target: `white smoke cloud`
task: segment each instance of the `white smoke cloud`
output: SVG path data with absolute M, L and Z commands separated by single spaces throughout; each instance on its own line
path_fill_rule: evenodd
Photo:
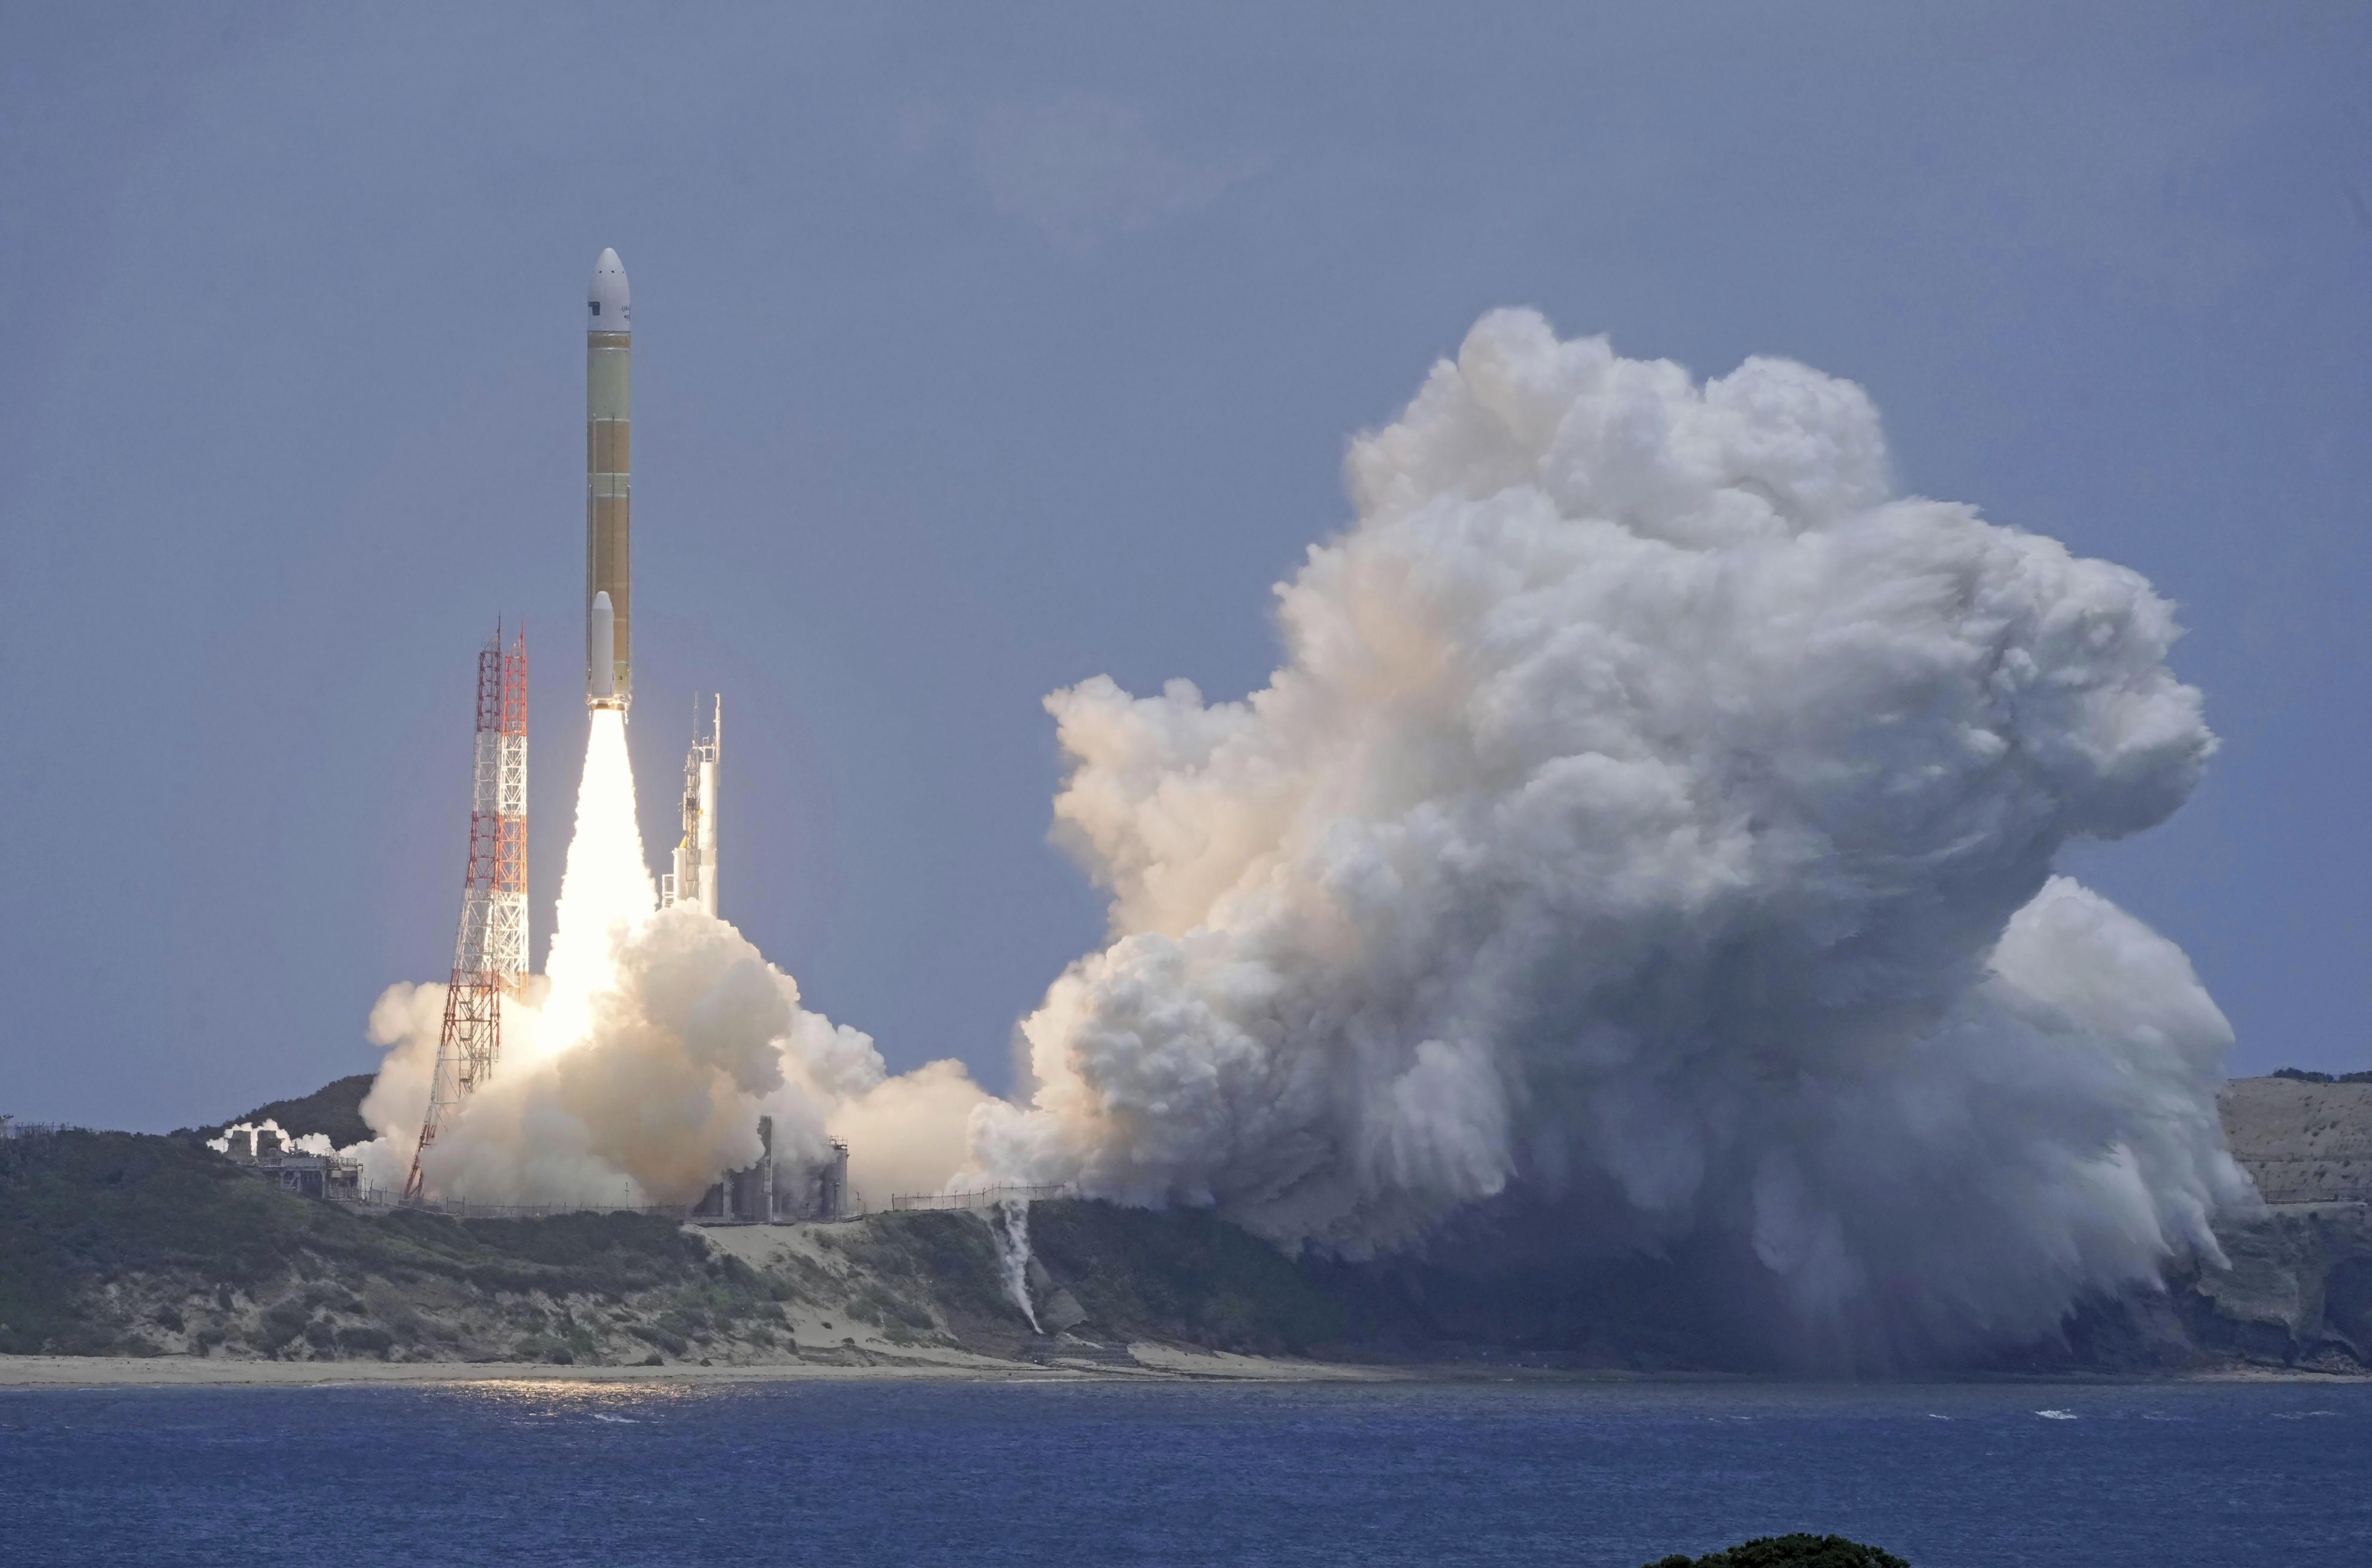
M 693 1202 L 722 1172 L 753 1165 L 762 1153 L 759 1119 L 771 1117 L 777 1165 L 822 1162 L 836 1119 L 862 1130 L 868 1146 L 852 1150 L 852 1182 L 878 1196 L 939 1188 L 961 1159 L 960 1128 L 983 1096 L 955 1063 L 935 1063 L 904 1079 L 890 1080 L 870 1037 L 802 1008 L 796 985 L 729 924 L 688 903 L 658 910 L 635 821 L 633 783 L 620 714 L 595 714 L 548 970 L 503 1003 L 498 1068 L 444 1122 L 421 1164 L 431 1194 L 474 1202 L 636 1205 Z M 389 1052 L 362 1112 L 379 1138 L 354 1148 L 372 1186 L 400 1190 L 410 1171 L 430 1094 L 447 987 L 396 984 L 372 1012 L 371 1037 Z
M 285 1153 L 327 1156 L 335 1152 L 327 1135 L 319 1133 L 293 1135 L 271 1118 L 259 1123 L 243 1122 L 227 1127 L 222 1136 L 207 1141 L 206 1146 L 219 1153 L 229 1154 L 237 1147 L 246 1158 Z
M 484 1203 L 680 1203 L 694 1201 L 725 1170 L 750 1166 L 760 1156 L 759 1118 L 772 1117 L 777 1162 L 821 1162 L 829 1134 L 852 1141 L 852 1182 L 878 1205 L 893 1192 L 938 1190 L 963 1160 L 966 1118 L 985 1097 L 957 1062 L 941 1062 L 890 1078 L 870 1037 L 800 1007 L 796 981 L 766 961 L 733 926 L 691 905 L 676 905 L 646 917 L 620 941 L 611 984 L 593 995 L 587 1034 L 573 1041 L 550 1043 L 549 989 L 538 981 L 504 1011 L 505 1057 L 497 1071 L 440 1131 L 424 1164 L 434 1193 Z M 409 1170 L 428 1097 L 446 987 L 398 984 L 385 992 L 373 1014 L 373 1039 L 390 1050 L 363 1114 L 381 1138 L 356 1148 L 371 1185 L 400 1189 Z
M 1099 677 L 1048 699 L 1073 768 L 1056 805 L 1056 837 L 1111 894 L 1112 943 L 1066 971 L 1026 1025 L 1035 1098 L 974 1112 L 972 1180 L 1059 1181 L 1138 1203 L 1214 1204 L 1268 1236 L 1359 1255 L 1412 1242 L 1470 1204 L 1522 1201 L 1574 1249 L 1726 1249 L 1773 1277 L 1804 1321 L 1856 1314 L 1937 1342 L 2048 1329 L 2083 1290 L 2147 1279 L 2177 1251 L 2215 1252 L 2205 1216 L 2249 1190 L 2224 1150 L 2212 1097 L 2231 1032 L 2177 948 L 2051 869 L 2063 842 L 2146 829 L 2183 801 L 2215 747 L 2197 694 L 2166 668 L 2175 618 L 2140 576 L 1947 503 L 1894 494 L 1878 414 L 1857 386 L 1768 358 L 1699 386 L 1678 366 L 1619 359 L 1600 339 L 1563 342 L 1532 312 L 1488 315 L 1393 425 L 1355 441 L 1346 465 L 1357 520 L 1278 589 L 1285 659 L 1264 691 L 1212 704 L 1184 680 L 1140 699 Z

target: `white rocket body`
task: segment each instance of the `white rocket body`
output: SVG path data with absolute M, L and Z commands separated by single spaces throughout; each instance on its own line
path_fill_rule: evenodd
M 599 706 L 616 705 L 615 618 L 610 599 L 606 590 L 595 594 L 587 620 L 587 641 L 588 680 L 588 703 Z

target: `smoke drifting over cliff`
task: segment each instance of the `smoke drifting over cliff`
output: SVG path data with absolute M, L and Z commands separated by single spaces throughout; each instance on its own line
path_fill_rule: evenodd
M 1279 588 L 1284 666 L 1245 702 L 1209 703 L 1184 680 L 1143 699 L 1098 678 L 1048 699 L 1073 768 L 1056 805 L 1056 836 L 1111 895 L 1111 944 L 1064 973 L 1025 1026 L 1035 1099 L 973 1113 L 974 1176 L 1082 1187 L 1134 1202 L 1213 1204 L 1270 1237 L 1358 1255 L 1419 1243 L 1474 1204 L 1523 1210 L 1569 1250 L 1721 1254 L 1773 1281 L 1802 1321 L 1863 1320 L 1927 1344 L 2047 1330 L 2084 1290 L 2148 1279 L 2169 1254 L 2215 1249 L 2206 1215 L 2249 1191 L 2223 1149 L 2213 1098 L 2230 1030 L 2176 947 L 2052 868 L 2064 842 L 2145 830 L 2181 804 L 2215 747 L 2197 694 L 2168 671 L 2174 615 L 2139 575 L 1946 503 L 1894 494 L 1878 414 L 1857 386 L 1766 358 L 1700 386 L 1677 366 L 1619 359 L 1601 339 L 1562 342 L 1531 312 L 1487 316 L 1394 424 L 1355 442 L 1346 467 L 1357 520 Z

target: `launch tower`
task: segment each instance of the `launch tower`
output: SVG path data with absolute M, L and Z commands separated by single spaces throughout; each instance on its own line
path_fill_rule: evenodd
M 673 870 L 662 876 L 662 906 L 683 902 L 698 904 L 713 916 L 718 912 L 716 794 L 721 756 L 721 694 L 713 696 L 713 707 L 704 731 L 694 698 L 693 742 L 687 753 L 682 807 L 682 837 L 673 854 Z
M 523 630 L 506 653 L 499 627 L 479 656 L 475 714 L 472 809 L 463 902 L 429 1103 L 403 1196 L 416 1202 L 424 1193 L 423 1156 L 437 1136 L 442 1121 L 490 1076 L 499 1057 L 501 998 L 517 988 L 527 970 L 529 938 L 527 865 L 527 668 Z

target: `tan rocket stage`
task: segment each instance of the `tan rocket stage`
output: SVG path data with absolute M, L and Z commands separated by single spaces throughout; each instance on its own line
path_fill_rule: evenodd
M 589 707 L 625 710 L 631 705 L 631 311 L 627 275 L 616 250 L 606 248 L 598 258 L 588 294 L 587 395 L 587 700 Z

